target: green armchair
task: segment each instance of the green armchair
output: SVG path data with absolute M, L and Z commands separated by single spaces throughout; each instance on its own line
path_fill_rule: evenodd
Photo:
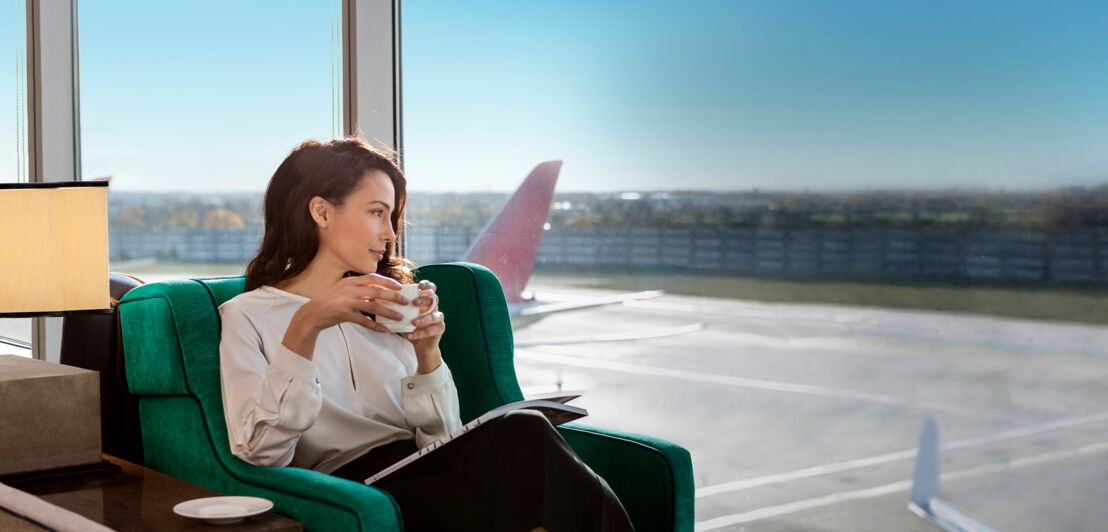
M 274 501 L 276 512 L 302 522 L 307 530 L 403 530 L 399 507 L 385 491 L 306 469 L 256 467 L 237 458 L 230 452 L 222 406 L 218 349 L 221 331 L 218 305 L 244 291 L 245 276 L 178 280 L 143 285 L 129 292 L 119 305 L 129 391 L 138 400 L 145 466 L 224 494 L 261 496 Z M 463 423 L 494 407 L 523 398 L 514 372 L 512 331 L 501 285 L 490 271 L 476 264 L 453 263 L 420 267 L 417 276 L 436 282 L 448 328 L 440 345 L 458 387 Z M 637 530 L 693 530 L 693 488 L 690 455 L 685 449 L 661 439 L 568 423 L 558 429 L 583 459 L 608 482 L 624 504 Z

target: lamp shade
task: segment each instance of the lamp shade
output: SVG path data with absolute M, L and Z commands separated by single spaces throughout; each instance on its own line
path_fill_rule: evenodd
M 0 261 L 0 317 L 64 315 L 73 312 L 104 311 L 110 309 L 107 216 L 107 182 L 53 182 L 49 183 L 0 184 L 0 249 L 3 257 Z

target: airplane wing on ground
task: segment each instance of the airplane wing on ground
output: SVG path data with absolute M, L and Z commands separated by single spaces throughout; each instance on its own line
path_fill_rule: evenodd
M 541 303 L 519 307 L 518 311 L 511 313 L 515 316 L 530 318 L 556 313 L 586 309 L 621 303 L 625 301 L 654 299 L 665 294 L 660 290 L 651 290 L 632 293 L 592 298 L 586 300 L 551 303 Z
M 514 328 L 522 328 L 550 314 L 594 308 L 622 303 L 627 301 L 653 299 L 664 295 L 664 291 L 654 290 L 622 294 L 562 302 L 546 303 L 534 300 L 526 303 L 509 303 L 509 315 Z
M 698 322 L 685 325 L 661 329 L 654 328 L 648 331 L 628 332 L 620 332 L 571 337 L 560 337 L 555 339 L 543 340 L 517 341 L 513 344 L 517 348 L 558 345 L 567 345 L 606 342 L 620 342 L 661 338 L 692 333 L 704 329 L 704 323 Z

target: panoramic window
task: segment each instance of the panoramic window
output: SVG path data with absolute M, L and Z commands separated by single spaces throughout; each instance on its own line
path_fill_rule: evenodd
M 693 458 L 697 529 L 927 530 L 930 526 L 907 509 L 915 452 L 927 419 L 934 420 L 941 444 L 942 500 L 1001 530 L 1092 529 L 1108 518 L 1096 494 L 1108 467 L 1102 455 L 1108 438 L 1108 360 L 1108 150 L 1106 9 L 1095 5 L 993 2 L 908 4 L 860 1 L 832 2 L 725 2 L 406 3 L 403 21 L 404 152 L 409 188 L 408 254 L 417 264 L 490 258 L 473 244 L 530 173 L 559 176 L 536 256 L 504 247 L 511 261 L 535 263 L 524 288 L 517 269 L 498 270 L 514 310 L 551 303 L 619 302 L 515 322 L 516 367 L 525 395 L 559 391 L 581 393 L 588 423 L 658 436 L 686 447 Z M 518 215 L 510 221 L 522 235 L 532 222 Z M 528 185 L 522 193 L 540 197 L 542 187 Z
M 8 60 L 0 70 L 0 105 L 3 109 L 0 113 L 0 183 L 21 183 L 27 181 L 27 155 L 26 58 L 26 31 L 25 2 L 12 2 L 5 6 L 0 21 L 0 49 L 9 59 L 14 57 L 14 61 Z M 30 348 L 31 336 L 31 320 L 24 318 L 0 318 L 0 354 L 16 351 L 29 355 L 29 351 L 22 351 Z M 22 349 L 10 349 L 6 346 Z
M 308 138 L 330 138 L 341 131 L 340 3 L 335 0 L 312 2 L 194 2 L 186 4 L 164 4 L 135 1 L 87 2 L 80 5 L 80 58 L 82 179 L 110 179 L 109 208 L 111 270 L 132 274 L 148 282 L 172 277 L 239 274 L 255 253 L 262 234 L 261 199 L 270 176 L 291 149 Z

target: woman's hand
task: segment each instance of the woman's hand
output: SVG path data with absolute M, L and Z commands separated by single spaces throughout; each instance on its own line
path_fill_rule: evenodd
M 311 360 L 317 336 L 321 331 L 343 322 L 356 323 L 379 332 L 388 332 L 387 328 L 362 312 L 398 319 L 403 318 L 400 313 L 384 305 L 379 301 L 389 301 L 403 305 L 409 302 L 398 291 L 402 285 L 395 280 L 378 274 L 345 277 L 318 296 L 301 306 L 293 316 L 282 342 L 285 347 Z
M 436 286 L 432 282 L 424 280 L 419 282 L 420 296 L 413 300 L 411 304 L 419 306 L 421 316 L 413 320 L 416 330 L 402 335 L 412 342 L 417 356 L 418 366 L 418 373 L 423 374 L 429 373 L 438 368 L 442 361 L 439 342 L 445 330 L 445 324 L 443 315 L 438 309 L 438 297 L 435 292 Z

